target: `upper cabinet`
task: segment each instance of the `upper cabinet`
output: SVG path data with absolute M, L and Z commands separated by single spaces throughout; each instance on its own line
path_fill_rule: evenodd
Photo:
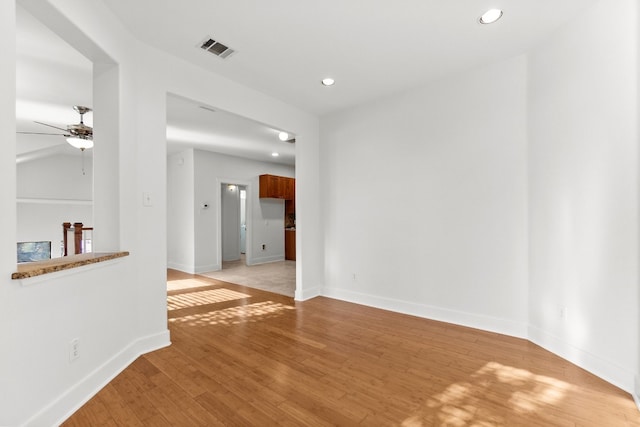
M 288 200 L 295 200 L 295 179 L 291 178 L 272 175 L 259 175 L 259 198 L 272 198 Z

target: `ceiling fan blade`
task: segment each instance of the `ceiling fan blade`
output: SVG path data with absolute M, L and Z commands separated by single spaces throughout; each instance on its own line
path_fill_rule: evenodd
M 17 131 L 16 133 L 21 134 L 41 135 L 62 136 L 67 137 L 71 136 L 70 135 L 64 134 L 50 133 L 32 132 Z
M 48 124 L 42 122 L 34 121 L 34 123 L 40 124 L 46 126 L 67 132 L 68 130 L 64 128 L 62 128 Z

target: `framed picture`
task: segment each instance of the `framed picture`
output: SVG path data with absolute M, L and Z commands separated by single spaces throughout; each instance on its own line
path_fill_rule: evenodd
M 47 260 L 51 258 L 51 241 L 37 241 L 33 242 L 17 242 L 17 262 L 20 263 Z

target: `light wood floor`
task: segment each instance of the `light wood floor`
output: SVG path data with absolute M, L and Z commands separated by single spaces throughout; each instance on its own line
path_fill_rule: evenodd
M 640 414 L 628 394 L 527 341 L 323 298 L 297 303 L 286 297 L 211 279 L 169 271 L 169 279 L 177 290 L 169 291 L 168 304 L 172 346 L 140 357 L 67 421 L 64 426 L 268 426 L 272 425 L 303 426 L 355 425 L 384 426 L 640 426 Z

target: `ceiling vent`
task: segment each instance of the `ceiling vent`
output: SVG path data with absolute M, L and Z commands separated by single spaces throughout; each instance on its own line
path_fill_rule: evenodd
M 235 52 L 234 50 L 223 44 L 208 37 L 200 44 L 200 48 L 213 54 L 223 59 L 227 58 Z

